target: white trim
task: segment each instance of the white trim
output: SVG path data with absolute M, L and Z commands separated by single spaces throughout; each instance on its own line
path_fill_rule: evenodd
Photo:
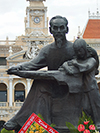
M 82 32 L 82 39 L 86 28 L 89 21 L 89 18 Z
M 12 84 L 13 79 L 12 76 L 9 76 L 9 107 L 12 107 L 12 103 L 13 99 L 12 101 L 13 95 L 12 89 L 13 83 Z
M 45 28 L 47 28 L 47 10 L 45 10 Z
M 7 90 L 9 88 L 8 84 L 4 81 L 1 82 L 0 80 L 0 83 L 4 83 L 7 87 Z
M 19 80 L 14 83 L 13 85 L 13 89 L 15 89 L 15 85 L 19 83 L 22 83 L 25 87 L 26 90 L 27 86 L 24 82 L 19 79 Z
M 27 90 L 29 93 L 29 91 L 31 87 L 31 79 L 26 79 L 27 81 Z M 27 94 L 28 94 L 28 93 L 27 92 Z

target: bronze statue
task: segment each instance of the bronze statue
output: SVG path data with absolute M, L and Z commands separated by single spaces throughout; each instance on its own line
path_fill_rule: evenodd
M 97 74 L 98 70 L 97 71 L 98 67 L 98 57 L 95 50 L 91 49 L 90 51 L 90 49 L 87 45 L 85 41 L 86 40 L 81 39 L 77 39 L 74 43 L 73 46 L 75 51 L 76 59 L 74 59 L 71 61 L 69 61 L 69 64 L 74 65 L 79 71 L 79 73 L 82 73 L 83 85 L 84 86 L 83 89 L 83 100 L 82 104 L 84 112 L 88 115 L 92 117 L 92 119 L 96 125 L 96 126 L 100 128 L 100 113 L 99 115 L 100 109 L 100 97 L 99 90 L 95 76 Z M 73 75 L 74 73 L 74 71 L 69 71 L 68 69 L 66 70 L 70 73 L 69 74 Z M 67 67 L 64 65 L 66 64 L 62 64 L 66 67 L 64 67 L 65 68 Z
M 21 127 L 33 112 L 37 114 L 39 113 L 43 116 L 45 121 L 49 124 L 53 123 L 56 125 L 56 129 L 59 131 L 67 128 L 65 124 L 66 121 L 70 122 L 74 125 L 76 126 L 80 115 L 82 111 L 83 106 L 82 102 L 84 94 L 83 89 L 83 84 L 84 84 L 82 76 L 88 71 L 97 70 L 94 72 L 97 72 L 98 64 L 98 57 L 96 51 L 87 45 L 86 46 L 86 50 L 90 51 L 90 57 L 87 57 L 84 49 L 85 54 L 87 60 L 90 61 L 90 66 L 88 70 L 83 67 L 84 68 L 82 72 L 75 66 L 72 65 L 72 70 L 69 69 L 73 63 L 72 59 L 75 59 L 75 52 L 76 53 L 73 46 L 73 43 L 69 42 L 66 38 L 66 33 L 68 33 L 68 23 L 67 19 L 61 16 L 54 16 L 50 21 L 50 33 L 54 35 L 53 36 L 55 40 L 53 43 L 46 46 L 41 49 L 39 53 L 35 58 L 28 62 L 23 63 L 20 65 L 8 69 L 8 74 L 14 74 L 19 75 L 23 77 L 29 78 L 33 78 L 35 79 L 33 82 L 32 86 L 28 95 L 23 105 L 17 114 L 10 120 L 4 124 L 4 127 L 8 130 L 17 129 Z M 34 72 L 36 70 L 47 66 L 48 67 L 48 71 L 46 72 L 42 72 L 42 76 L 38 71 Z M 95 62 L 92 69 L 90 69 L 92 66 L 91 59 L 87 59 L 88 58 L 89 58 L 92 57 L 92 60 L 96 60 L 93 62 Z M 79 81 L 80 78 L 80 83 L 76 82 L 75 80 Z M 56 72 L 58 75 L 58 77 L 56 77 Z M 80 89 L 77 89 L 78 85 Z M 21 70 L 23 74 L 21 75 Z M 33 71 L 30 75 L 31 72 L 29 71 Z M 66 64 L 67 62 L 67 66 L 66 68 Z M 75 72 L 73 75 L 73 71 Z M 37 73 L 39 73 L 38 75 L 37 77 Z M 74 79 L 72 82 L 72 78 Z M 70 89 L 72 86 L 72 90 Z M 91 103 L 90 100 L 89 103 Z M 84 57 L 84 52 L 83 55 Z M 84 59 L 83 57 L 82 60 Z M 51 72 L 51 77 L 50 75 Z

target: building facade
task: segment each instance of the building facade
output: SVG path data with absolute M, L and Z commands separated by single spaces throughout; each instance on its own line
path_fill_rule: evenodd
M 98 8 L 96 13 L 90 13 L 92 12 L 88 11 L 88 20 L 86 25 L 84 29 L 83 30 L 82 34 L 81 35 L 79 31 L 78 36 L 78 37 L 83 38 L 87 43 L 88 44 L 92 47 L 97 51 L 99 58 L 99 62 L 100 60 L 100 14 L 98 10 Z M 100 75 L 99 73 L 96 77 L 99 88 L 99 93 L 100 91 Z M 100 65 L 98 69 L 99 69 L 100 72 Z
M 29 2 L 29 6 L 26 9 L 26 16 L 24 20 L 25 24 L 25 35 L 19 36 L 14 40 L 9 40 L 8 36 L 5 40 L 0 40 L 0 128 L 2 128 L 3 123 L 7 121 L 16 114 L 22 105 L 24 100 L 28 93 L 30 89 L 33 80 L 29 79 L 22 78 L 14 75 L 7 75 L 7 69 L 11 67 L 16 65 L 30 60 L 36 56 L 41 48 L 46 45 L 47 45 L 53 41 L 53 40 L 52 36 L 48 34 L 48 22 L 47 11 L 47 7 L 45 7 L 43 2 L 46 0 L 26 0 Z M 81 35 L 80 30 L 78 33 L 78 38 L 82 38 L 86 40 L 86 41 L 89 45 L 97 50 L 99 57 L 100 55 L 100 15 L 98 11 L 95 15 L 89 13 L 89 18 L 87 23 Z M 100 75 L 96 76 L 99 88 L 100 88 Z
M 6 40 L 0 40 L 0 128 L 2 128 L 3 123 L 7 121 L 13 116 L 17 113 L 23 103 L 23 102 L 29 91 L 32 83 L 32 81 L 31 79 L 27 79 L 21 78 L 17 76 L 13 75 L 7 75 L 7 69 L 20 63 L 28 61 L 35 57 L 38 53 L 41 48 L 46 45 L 52 42 L 53 40 L 52 35 L 51 37 L 48 33 L 48 22 L 47 11 L 47 7 L 45 7 L 43 2 L 46 0 L 26 0 L 29 1 L 29 5 L 26 9 L 25 26 L 25 35 L 19 36 L 15 39 L 17 40 L 9 40 L 7 36 Z

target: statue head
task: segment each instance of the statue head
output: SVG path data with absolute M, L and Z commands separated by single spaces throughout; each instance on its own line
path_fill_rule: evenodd
M 73 45 L 75 52 L 77 58 L 80 59 L 85 59 L 87 55 L 87 44 L 85 40 L 83 39 L 76 39 Z
M 51 35 L 52 33 L 55 39 L 55 43 L 56 42 L 58 41 L 61 45 L 62 42 L 60 42 L 66 40 L 66 33 L 68 33 L 68 25 L 67 27 L 68 23 L 68 20 L 64 17 L 60 16 L 57 16 L 53 17 L 50 21 L 50 27 L 49 28 Z

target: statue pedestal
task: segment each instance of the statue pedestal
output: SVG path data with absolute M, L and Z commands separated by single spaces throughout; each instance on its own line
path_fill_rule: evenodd
M 66 127 L 55 127 L 56 130 L 60 133 L 70 133 L 69 129 Z
M 60 133 L 70 133 L 69 129 L 66 127 L 55 127 L 56 130 Z M 15 133 L 18 133 L 19 130 L 15 130 Z M 98 127 L 98 131 L 100 132 L 100 127 Z
M 66 127 L 56 127 L 55 129 L 60 133 L 70 133 L 69 129 Z M 100 127 L 97 128 L 100 133 Z

